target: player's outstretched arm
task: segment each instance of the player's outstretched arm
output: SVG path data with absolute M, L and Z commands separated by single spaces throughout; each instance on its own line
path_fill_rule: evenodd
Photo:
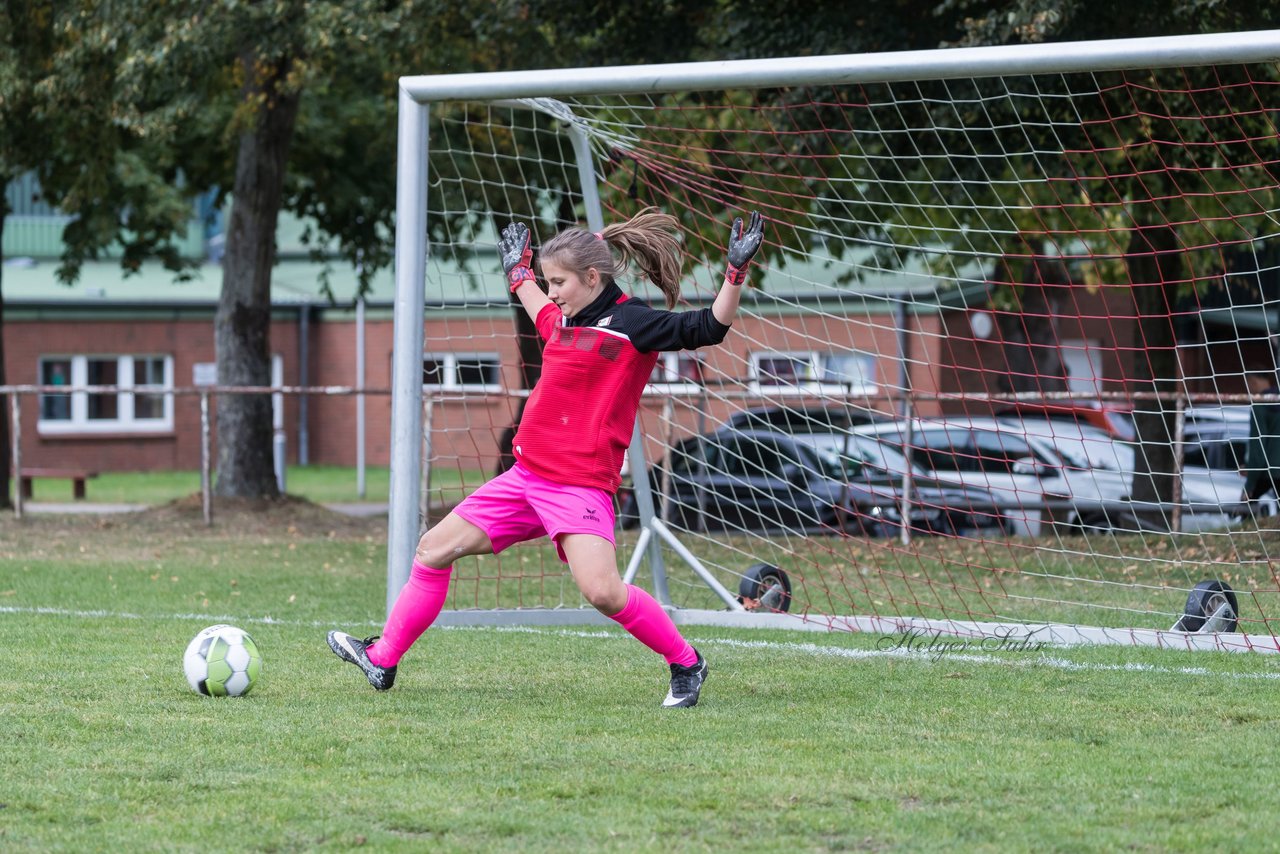
M 512 222 L 502 230 L 497 244 L 505 275 L 511 292 L 515 293 L 532 319 L 536 320 L 539 313 L 550 301 L 538 286 L 532 268 L 532 251 L 529 228 L 522 223 Z
M 748 226 L 744 230 L 742 218 L 735 218 L 730 235 L 728 249 L 728 265 L 722 285 L 712 306 L 712 312 L 716 319 L 726 325 L 731 325 L 737 314 L 741 293 L 741 287 L 746 278 L 747 270 L 763 239 L 764 221 L 759 212 L 751 212 Z

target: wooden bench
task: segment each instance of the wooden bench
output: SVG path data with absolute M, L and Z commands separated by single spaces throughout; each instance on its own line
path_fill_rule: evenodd
M 22 467 L 19 472 L 19 476 L 21 495 L 24 499 L 32 498 L 33 492 L 32 486 L 34 478 L 67 479 L 72 481 L 74 498 L 82 501 L 86 496 L 86 480 L 97 477 L 99 473 L 81 469 L 40 468 L 36 467 Z

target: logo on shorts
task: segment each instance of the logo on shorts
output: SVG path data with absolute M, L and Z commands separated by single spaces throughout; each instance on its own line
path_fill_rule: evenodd
M 598 523 L 601 521 L 596 514 L 597 511 L 593 508 L 588 507 L 582 519 Z

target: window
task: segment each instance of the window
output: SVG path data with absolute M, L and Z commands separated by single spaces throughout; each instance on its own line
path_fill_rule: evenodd
M 38 430 L 45 435 L 102 432 L 170 432 L 173 428 L 173 397 L 165 391 L 173 389 L 173 362 L 171 356 L 149 355 L 95 355 L 43 356 L 38 361 L 39 382 L 43 385 L 67 385 L 92 389 L 65 394 L 40 394 Z M 91 390 L 96 386 L 110 390 Z
M 135 418 L 146 419 L 163 419 L 166 395 L 159 393 L 145 393 L 145 390 L 161 390 L 165 388 L 165 376 L 166 360 L 158 357 L 135 357 L 133 361 L 133 386 L 135 390 L 133 397 Z
M 751 354 L 751 378 L 756 388 L 791 388 L 811 392 L 834 393 L 869 392 L 875 389 L 875 359 L 873 355 L 856 351 L 826 352 L 811 351 L 807 352 L 764 352 Z
M 703 385 L 703 360 L 697 352 L 661 352 L 646 387 L 646 393 L 668 393 L 682 391 L 697 391 Z
M 700 471 L 705 465 L 704 457 L 706 449 L 702 440 L 697 437 L 678 441 L 672 448 L 669 455 L 671 474 L 689 475 Z
M 973 470 L 973 454 L 972 440 L 968 430 L 940 428 L 913 432 L 911 449 L 912 459 L 917 466 L 932 472 L 956 472 Z M 880 437 L 891 449 L 905 453 L 904 439 L 901 434 L 889 433 Z
M 119 364 L 116 358 L 86 358 L 87 371 L 86 386 L 120 386 Z M 87 395 L 88 419 L 96 421 L 115 421 L 119 418 L 118 407 L 119 395 L 115 393 L 91 393 Z
M 775 444 L 747 439 L 730 442 L 726 447 L 724 472 L 731 476 L 743 478 L 777 477 L 782 470 L 783 458 Z
M 495 354 L 448 354 L 426 354 L 423 361 L 423 384 L 430 388 L 440 390 L 466 390 L 497 391 L 501 390 L 501 377 L 499 357 Z
M 973 435 L 975 453 L 971 463 L 975 470 L 991 474 L 1010 474 L 1014 472 L 1015 463 L 1029 459 L 1035 462 L 1041 462 L 1027 442 L 1019 437 L 1000 432 L 984 430 L 974 430 Z
M 1244 462 L 1247 452 L 1247 441 L 1243 440 L 1217 440 L 1185 445 L 1184 467 L 1193 467 L 1236 472 L 1245 470 Z
M 39 373 L 39 385 L 69 385 L 72 370 L 70 358 L 41 359 Z M 40 421 L 69 421 L 71 417 L 71 396 L 58 394 L 41 394 L 40 399 Z

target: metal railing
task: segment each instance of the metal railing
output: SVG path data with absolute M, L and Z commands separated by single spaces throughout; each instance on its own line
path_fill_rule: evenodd
M 835 400 L 799 390 L 760 391 L 743 388 L 740 380 L 714 390 L 705 386 L 692 390 L 667 390 L 660 386 L 651 387 L 645 398 L 663 400 L 661 418 L 667 427 L 661 437 L 653 437 L 667 448 L 673 444 L 674 407 L 678 400 L 689 411 L 696 411 L 705 428 L 720 426 L 706 418 L 710 403 L 734 401 L 779 404 L 805 399 L 869 409 L 880 403 L 886 415 L 899 409 L 910 416 L 902 450 L 909 464 L 902 483 L 902 518 L 910 519 L 915 499 L 910 469 L 914 450 L 910 427 L 919 416 L 919 404 L 926 402 L 996 403 L 1023 400 L 1055 401 L 1088 400 L 1161 403 L 1174 416 L 1172 494 L 1168 504 L 1143 503 L 1142 511 L 1166 514 L 1173 531 L 1181 530 L 1184 511 L 1204 508 L 1188 508 L 1181 495 L 1182 455 L 1188 407 L 1198 404 L 1224 405 L 1280 402 L 1280 395 L 1198 393 L 1114 392 L 956 393 L 889 390 L 845 395 Z M 11 398 L 11 452 L 14 479 L 18 478 L 22 469 L 22 399 L 24 395 L 133 394 L 198 397 L 200 409 L 200 464 L 202 507 L 206 523 L 213 523 L 210 397 L 244 394 L 346 396 L 388 396 L 391 389 L 343 386 L 231 386 L 209 385 L 160 389 L 114 386 L 0 385 L 0 394 Z M 436 390 L 424 386 L 422 429 L 423 463 L 419 505 L 426 505 L 431 473 L 431 437 L 435 405 L 479 398 L 508 399 L 528 396 L 528 390 L 490 391 Z M 1133 503 L 1103 500 L 1094 509 L 1111 512 L 1136 509 Z M 1055 501 L 1046 495 L 1041 505 L 1047 510 L 1079 509 L 1079 502 Z M 24 499 L 21 488 L 15 490 L 15 514 L 21 519 Z M 910 526 L 904 525 L 901 534 L 904 543 L 911 541 Z M 428 507 L 419 506 L 420 520 L 428 520 Z M 665 471 L 658 460 L 660 484 Z M 362 467 L 365 461 L 360 453 L 357 464 Z
M 383 388 L 359 388 L 347 386 L 227 386 L 213 385 L 167 388 L 141 388 L 112 385 L 77 386 L 65 385 L 0 385 L 0 394 L 11 399 L 11 453 L 13 476 L 16 481 L 21 478 L 23 433 L 22 420 L 22 396 L 27 395 L 54 395 L 65 397 L 75 394 L 92 394 L 96 395 L 129 394 L 174 397 L 183 396 L 199 398 L 200 416 L 201 495 L 204 520 L 208 525 L 213 523 L 210 398 L 221 395 L 267 394 L 284 395 L 357 396 L 358 402 L 367 395 L 388 396 L 391 390 Z M 15 489 L 14 509 L 16 517 L 22 518 L 24 511 L 23 489 Z M 277 449 L 282 431 L 276 428 L 274 440 Z M 361 468 L 365 465 L 362 453 L 358 461 Z M 277 468 L 283 464 L 283 460 L 276 459 Z M 362 469 L 359 474 L 361 484 L 364 480 Z

